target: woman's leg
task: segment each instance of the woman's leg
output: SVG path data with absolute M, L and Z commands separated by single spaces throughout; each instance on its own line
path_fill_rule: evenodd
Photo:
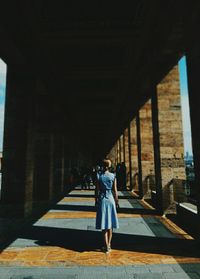
M 108 230 L 103 230 L 102 233 L 103 231 L 104 243 L 105 247 L 108 247 Z
M 111 247 L 112 235 L 112 229 L 109 229 L 108 232 L 108 246 L 106 246 L 110 248 Z

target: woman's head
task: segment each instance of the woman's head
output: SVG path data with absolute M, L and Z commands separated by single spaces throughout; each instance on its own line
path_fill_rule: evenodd
M 102 166 L 103 164 L 103 169 L 106 170 L 108 170 L 111 166 L 111 161 L 109 159 L 104 159 L 103 162 Z

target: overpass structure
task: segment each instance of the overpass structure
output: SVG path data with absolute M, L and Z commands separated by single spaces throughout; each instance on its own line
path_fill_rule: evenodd
M 179 78 L 177 63 L 184 54 L 187 60 L 189 94 L 194 158 L 197 208 L 197 221 L 200 210 L 200 193 L 198 185 L 200 180 L 200 131 L 197 119 L 200 113 L 199 83 L 200 39 L 198 34 L 200 23 L 200 6 L 198 1 L 155 1 L 135 0 L 122 2 L 104 1 L 97 3 L 93 1 L 50 1 L 42 0 L 22 1 L 5 1 L 1 6 L 0 31 L 1 37 L 0 56 L 7 64 L 7 76 L 2 180 L 1 207 L 1 215 L 30 216 L 39 208 L 58 198 L 68 185 L 69 169 L 86 165 L 93 165 L 106 156 L 110 157 L 114 165 L 125 162 L 127 173 L 127 186 L 138 194 L 140 198 L 148 198 L 158 213 L 162 214 L 170 205 L 172 191 L 170 187 L 172 181 L 178 185 L 174 194 L 180 202 L 184 201 L 182 186 L 176 180 L 185 180 L 185 172 Z

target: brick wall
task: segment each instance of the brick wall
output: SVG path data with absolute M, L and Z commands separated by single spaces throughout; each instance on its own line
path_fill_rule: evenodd
M 158 115 L 160 138 L 161 167 L 162 177 L 163 196 L 164 202 L 164 208 L 167 208 L 168 204 L 168 186 L 173 178 L 180 179 L 185 179 L 185 168 L 183 156 L 184 153 L 183 136 L 182 120 L 181 109 L 180 90 L 178 66 L 175 66 L 165 77 L 157 86 L 158 106 Z

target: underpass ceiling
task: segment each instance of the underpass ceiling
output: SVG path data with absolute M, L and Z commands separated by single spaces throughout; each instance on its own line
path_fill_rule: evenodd
M 191 8 L 188 1 L 185 6 L 181 1 L 139 0 L 134 0 L 122 2 L 112 1 L 83 1 L 77 0 L 69 1 L 61 0 L 57 1 L 43 0 L 21 0 L 4 3 L 5 12 L 1 19 L 3 25 L 13 42 L 24 56 L 24 58 L 32 67 L 46 84 L 50 95 L 54 95 L 58 106 L 72 121 L 82 136 L 82 141 L 90 145 L 90 151 L 94 152 L 96 156 L 104 155 L 109 149 L 120 134 L 127 123 L 145 100 L 149 98 L 152 81 L 161 79 L 165 72 L 177 62 L 183 51 L 183 19 L 188 8 Z

